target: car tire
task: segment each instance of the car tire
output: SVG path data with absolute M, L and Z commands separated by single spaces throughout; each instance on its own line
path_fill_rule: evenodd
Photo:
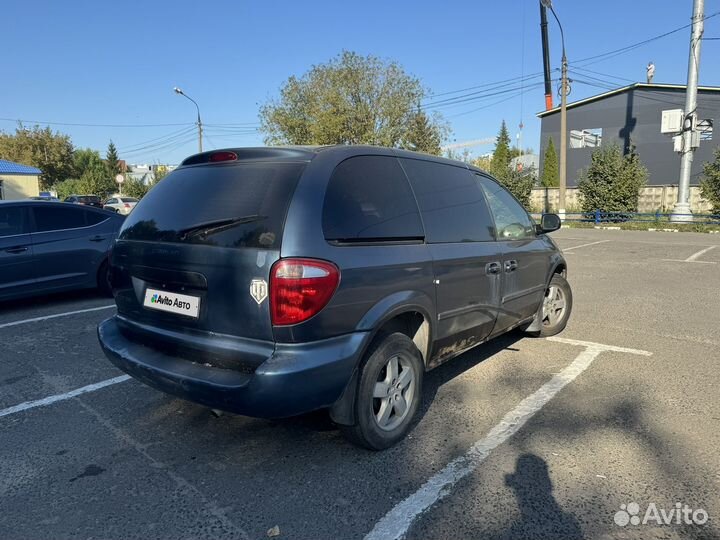
M 97 288 L 103 296 L 113 297 L 112 288 L 110 278 L 110 269 L 109 264 L 106 259 L 101 265 L 98 271 L 97 278 Z
M 339 426 L 345 437 L 354 444 L 373 450 L 381 450 L 391 447 L 403 439 L 411 428 L 420 405 L 424 365 L 420 352 L 408 336 L 400 332 L 377 337 L 363 360 L 354 405 L 354 426 Z M 384 387 L 386 393 L 385 397 L 376 397 Z
M 548 337 L 558 334 L 564 330 L 571 314 L 573 302 L 572 290 L 566 279 L 561 274 L 554 274 L 547 288 L 542 302 L 539 307 L 536 315 L 536 319 L 531 326 L 536 329 L 525 333 L 534 337 Z

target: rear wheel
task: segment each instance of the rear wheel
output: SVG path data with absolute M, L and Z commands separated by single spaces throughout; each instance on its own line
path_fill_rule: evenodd
M 112 290 L 110 278 L 110 271 L 109 264 L 106 259 L 101 265 L 98 271 L 97 278 L 97 287 L 101 294 L 105 296 L 112 296 Z
M 539 320 L 539 325 L 532 324 L 540 328 L 534 332 L 529 332 L 533 335 L 541 337 L 547 337 L 555 335 L 561 332 L 565 329 L 571 313 L 573 300 L 572 291 L 569 284 L 565 278 L 559 274 L 555 274 L 551 280 L 545 292 L 545 296 L 536 316 Z
M 351 426 L 341 426 L 344 435 L 353 443 L 374 450 L 386 449 L 403 439 L 411 428 L 413 419 L 419 407 L 424 367 L 420 353 L 411 339 L 403 333 L 394 333 L 381 338 L 368 352 L 363 363 L 359 384 L 355 400 L 355 423 Z

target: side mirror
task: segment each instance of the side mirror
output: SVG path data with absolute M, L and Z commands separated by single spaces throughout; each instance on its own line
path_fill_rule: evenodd
M 549 233 L 557 230 L 561 228 L 561 221 L 560 217 L 556 214 L 542 214 L 541 221 L 539 227 L 538 226 L 539 231 L 538 232 L 542 234 Z

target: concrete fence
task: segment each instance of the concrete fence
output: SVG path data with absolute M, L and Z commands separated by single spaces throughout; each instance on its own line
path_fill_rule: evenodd
M 638 213 L 654 212 L 658 209 L 663 212 L 671 211 L 677 199 L 678 189 L 677 185 L 665 185 L 661 186 L 647 186 L 641 189 L 638 204 Z M 558 207 L 558 188 L 539 188 L 533 188 L 530 201 L 531 209 L 539 211 L 555 211 Z M 708 213 L 711 209 L 711 204 L 702 198 L 699 187 L 694 186 L 690 188 L 690 205 L 693 213 Z M 566 189 L 566 211 L 579 211 L 581 207 L 578 188 L 574 187 Z

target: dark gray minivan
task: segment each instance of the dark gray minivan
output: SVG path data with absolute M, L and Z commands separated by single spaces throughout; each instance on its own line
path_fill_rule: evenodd
M 98 326 L 99 341 L 108 358 L 123 371 L 160 390 L 217 409 L 265 418 L 286 417 L 325 407 L 350 440 L 372 449 L 385 449 L 403 438 L 411 427 L 420 399 L 424 372 L 504 332 L 519 328 L 536 335 L 553 335 L 565 327 L 573 304 L 563 255 L 546 233 L 560 228 L 559 217 L 547 213 L 537 226 L 514 197 L 486 173 L 463 163 L 406 151 L 364 146 L 246 148 L 207 152 L 188 158 L 143 198 L 123 224 L 111 256 L 111 281 L 119 313 Z

